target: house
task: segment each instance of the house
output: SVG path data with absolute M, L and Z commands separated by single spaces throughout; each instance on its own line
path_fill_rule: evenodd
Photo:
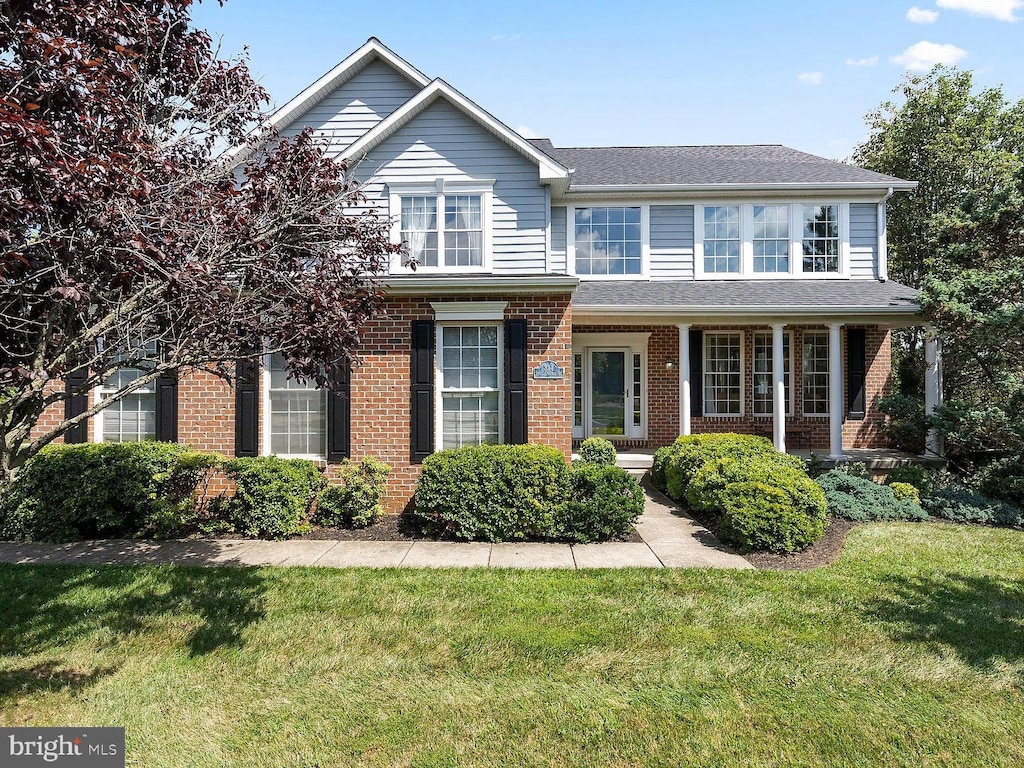
M 625 447 L 658 447 L 685 433 L 732 431 L 769 435 L 780 449 L 803 446 L 837 458 L 848 448 L 885 446 L 878 400 L 889 390 L 891 329 L 922 324 L 914 290 L 886 278 L 886 201 L 916 184 L 778 146 L 558 147 L 546 139 L 526 139 L 442 80 L 431 79 L 373 38 L 278 111 L 272 121 L 285 137 L 310 127 L 329 140 L 332 153 L 354 163 L 371 205 L 393 220 L 393 231 L 420 263 L 415 271 L 397 261 L 389 266 L 386 314 L 364 329 L 360 359 L 341 389 L 330 393 L 287 379 L 276 357 L 244 376 L 235 390 L 207 374 L 190 374 L 132 395 L 91 421 L 92 440 L 174 439 L 229 454 L 302 456 L 328 462 L 374 454 L 394 467 L 388 506 L 396 511 L 410 499 L 422 459 L 438 449 L 488 442 L 542 442 L 570 454 L 574 442 L 596 434 Z M 938 398 L 938 342 L 929 340 L 931 405 Z

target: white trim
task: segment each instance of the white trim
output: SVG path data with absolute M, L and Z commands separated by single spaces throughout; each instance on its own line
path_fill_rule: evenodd
M 651 267 L 650 224 L 650 204 L 634 201 L 608 200 L 590 205 L 576 205 L 570 204 L 566 206 L 566 269 L 568 274 L 577 278 L 581 281 L 615 281 L 646 280 L 650 278 Z M 576 270 L 575 223 L 575 211 L 580 208 L 614 208 L 617 207 L 640 208 L 641 244 L 641 272 L 637 274 L 614 275 L 606 274 L 578 274 Z
M 691 435 L 691 412 L 692 406 L 690 372 L 690 357 L 692 353 L 690 347 L 690 324 L 678 324 L 677 328 L 679 333 L 679 349 L 678 364 L 680 369 L 678 373 L 679 383 L 679 427 L 681 435 Z
M 877 251 L 877 260 L 876 264 L 878 280 L 888 281 L 887 224 L 887 203 L 894 193 L 894 189 L 890 187 L 886 196 L 878 203 L 877 224 L 877 234 L 878 238 Z
M 752 305 L 748 306 L 732 305 L 586 305 L 573 303 L 573 315 L 600 316 L 634 316 L 638 315 L 677 318 L 683 315 L 693 316 L 695 323 L 708 316 L 763 317 L 780 317 L 790 316 L 822 321 L 826 318 L 835 317 L 847 318 L 843 322 L 852 322 L 858 318 L 870 317 L 875 324 L 879 316 L 895 316 L 901 321 L 921 315 L 919 309 L 890 306 L 839 306 L 825 305 L 811 306 L 789 305 Z
M 844 459 L 843 446 L 844 389 L 843 382 L 844 373 L 843 366 L 842 323 L 828 323 L 829 341 L 829 409 L 830 449 L 829 458 L 839 460 Z
M 260 404 L 261 428 L 261 442 L 259 456 L 268 456 L 275 455 L 284 459 L 302 459 L 322 463 L 327 461 L 327 447 L 329 426 L 327 422 L 327 401 L 324 397 L 324 416 L 325 430 L 324 435 L 323 454 L 275 454 L 271 452 L 272 432 L 271 386 L 271 354 L 264 354 L 260 362 L 260 382 L 261 400 Z M 319 387 L 315 391 L 321 391 Z
M 633 194 L 641 196 L 657 193 L 681 194 L 688 193 L 706 194 L 711 193 L 731 193 L 784 192 L 799 193 L 839 191 L 883 191 L 890 189 L 897 191 L 912 191 L 918 188 L 918 183 L 892 179 L 878 182 L 787 183 L 731 183 L 709 184 L 628 184 L 606 185 L 572 185 L 569 190 L 569 194 L 599 194 L 620 195 Z
M 745 404 L 745 385 L 746 381 L 745 372 L 745 330 L 741 329 L 734 330 L 706 330 L 702 333 L 701 366 L 701 396 L 702 418 L 723 418 L 728 419 L 741 418 L 746 415 Z M 707 349 L 709 337 L 719 335 L 739 336 L 740 362 L 739 400 L 740 410 L 738 414 L 708 414 L 707 409 L 707 392 L 705 386 L 705 379 L 708 374 L 707 367 Z
M 435 313 L 435 320 L 439 322 L 458 322 L 489 321 L 498 322 L 504 320 L 504 314 L 508 305 L 508 301 L 487 301 L 483 302 L 429 302 Z
M 477 274 L 470 276 L 454 276 L 449 273 L 420 277 L 413 275 L 393 275 L 382 280 L 387 293 L 391 295 L 422 295 L 426 290 L 431 296 L 441 292 L 448 294 L 490 294 L 499 293 L 505 295 L 535 293 L 572 293 L 580 282 L 576 277 L 563 275 L 523 276 Z
M 783 324 L 773 324 L 772 329 L 772 393 L 773 441 L 776 449 L 781 453 L 786 452 L 786 420 L 788 415 L 786 407 L 786 383 L 784 350 L 787 333 Z M 795 353 L 793 335 L 789 332 L 790 368 L 790 377 L 795 380 Z M 789 386 L 789 406 L 795 416 L 795 403 L 793 397 L 793 386 Z
M 481 392 L 489 393 L 496 390 L 498 395 L 498 444 L 504 444 L 505 409 L 504 362 L 504 323 L 500 320 L 477 320 L 463 316 L 435 321 L 434 360 L 434 448 L 434 453 L 444 450 L 443 431 L 444 427 L 443 396 L 445 392 L 454 393 L 463 392 L 467 394 Z M 497 390 L 477 388 L 462 390 L 451 388 L 446 390 L 444 386 L 443 357 L 443 328 L 459 326 L 478 327 L 487 326 L 496 328 L 497 346 Z M 486 302 L 486 304 L 497 304 L 502 302 Z
M 619 333 L 611 332 L 573 333 L 571 353 L 583 355 L 583 399 L 584 421 L 582 431 L 574 427 L 574 438 L 590 437 L 592 385 L 591 351 L 621 351 L 625 353 L 625 373 L 627 391 L 632 389 L 632 355 L 640 354 L 641 359 L 641 428 L 633 427 L 631 400 L 627 397 L 624 432 L 623 436 L 611 435 L 600 435 L 610 440 L 646 439 L 648 432 L 649 391 L 648 380 L 649 361 L 648 356 L 648 345 L 651 333 L 647 332 Z
M 792 330 L 783 330 L 784 338 L 789 341 L 790 353 L 790 376 L 793 386 L 785 385 L 788 390 L 787 410 L 784 416 L 791 418 L 795 417 L 795 396 L 796 382 L 794 337 Z M 751 339 L 753 353 L 759 335 L 769 337 L 769 345 L 772 355 L 770 359 L 771 365 L 771 385 L 774 390 L 775 374 L 774 347 L 774 330 L 776 326 L 785 327 L 785 323 L 772 323 L 768 330 L 758 329 L 753 329 Z M 754 368 L 756 361 L 756 356 L 751 369 L 752 377 L 751 381 L 752 407 L 751 416 L 755 418 L 772 418 L 774 414 L 774 391 L 772 395 L 773 410 L 766 413 L 759 413 L 753 410 L 753 376 L 756 372 Z

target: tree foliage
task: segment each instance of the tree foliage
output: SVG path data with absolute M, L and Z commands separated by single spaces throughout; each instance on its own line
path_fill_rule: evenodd
M 357 349 L 361 324 L 379 308 L 380 292 L 373 278 L 399 248 L 389 243 L 389 222 L 359 210 L 359 187 L 309 131 L 288 140 L 254 128 L 264 125 L 267 94 L 250 76 L 244 56 L 223 60 L 208 34 L 189 25 L 191 0 L 6 0 L 0 3 L 0 389 L 0 422 L 5 432 L 0 452 L 0 481 L 19 463 L 80 421 L 167 371 L 197 366 L 229 377 L 235 360 L 256 354 L 266 345 L 284 353 L 293 374 L 324 382 L 324 367 Z M 29 437 L 43 410 L 67 397 L 59 381 L 73 369 L 89 371 L 79 391 L 90 390 L 125 366 L 142 372 L 131 384 L 93 405 L 85 414 Z M 222 148 L 240 146 L 247 150 L 223 160 Z

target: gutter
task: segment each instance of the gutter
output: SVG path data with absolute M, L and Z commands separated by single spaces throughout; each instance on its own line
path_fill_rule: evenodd
M 893 195 L 895 191 L 895 187 L 889 187 L 886 195 L 878 204 L 877 224 L 878 230 L 878 272 L 879 280 L 883 282 L 888 281 L 887 246 L 887 202 Z
M 464 294 L 478 295 L 499 293 L 503 295 L 539 293 L 573 293 L 580 282 L 575 276 L 506 276 L 478 275 L 454 277 L 435 274 L 431 275 L 382 278 L 381 283 L 388 295 L 415 295 Z
M 818 191 L 875 191 L 886 190 L 890 196 L 894 191 L 914 191 L 918 186 L 918 182 L 901 181 L 897 183 L 887 181 L 883 182 L 791 183 L 776 183 L 748 184 L 740 183 L 710 184 L 628 184 L 603 185 L 589 184 L 571 186 L 569 193 L 640 194 L 654 192 L 672 193 L 689 192 L 705 193 L 710 192 L 750 192 L 773 191 L 805 192 Z
M 631 314 L 654 316 L 677 316 L 682 314 L 706 317 L 733 316 L 751 316 L 760 317 L 781 315 L 807 317 L 821 317 L 825 315 L 918 315 L 921 309 L 916 305 L 872 306 L 839 306 L 835 305 L 817 306 L 751 305 L 747 306 L 725 305 L 705 306 L 683 305 L 585 305 L 573 303 L 573 313 L 591 316 L 619 316 Z

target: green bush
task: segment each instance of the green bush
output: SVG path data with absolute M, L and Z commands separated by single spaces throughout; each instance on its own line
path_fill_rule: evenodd
M 864 462 L 839 462 L 834 466 L 832 471 L 841 472 L 860 479 L 868 480 L 872 479 L 871 474 L 867 466 Z
M 557 538 L 580 542 L 601 541 L 627 533 L 642 512 L 644 504 L 644 494 L 638 481 L 622 468 L 591 463 L 579 463 L 572 466 L 569 473 L 570 486 L 568 499 L 560 506 L 555 525 Z
M 302 533 L 309 529 L 307 513 L 314 498 L 327 482 L 323 474 L 313 461 L 298 459 L 283 459 L 275 456 L 237 458 L 224 463 L 225 474 L 236 483 L 236 491 L 226 504 L 226 514 L 236 530 L 245 536 L 278 539 Z
M 878 520 L 922 520 L 928 517 L 919 504 L 911 500 L 898 500 L 891 487 L 877 484 L 873 482 L 839 470 L 834 470 L 823 475 L 815 480 L 825 492 L 829 513 L 834 516 L 860 522 Z
M 562 453 L 554 448 L 540 445 L 481 445 L 437 452 L 424 460 L 415 497 L 415 515 L 422 523 L 425 531 L 434 535 L 443 534 L 466 540 L 506 541 L 553 538 L 556 534 L 556 519 L 567 496 L 569 468 Z
M 197 508 L 193 494 L 210 469 L 221 461 L 217 455 L 197 452 L 184 445 L 154 442 L 135 443 L 104 443 L 48 446 L 24 465 L 0 503 L 0 537 L 45 541 L 67 541 L 88 538 L 174 532 L 193 523 Z
M 893 482 L 887 484 L 892 491 L 895 497 L 899 501 L 908 500 L 920 505 L 921 499 L 920 492 L 917 487 L 908 483 Z
M 381 504 L 386 488 L 386 481 L 391 469 L 390 465 L 368 456 L 357 464 L 345 460 L 338 467 L 338 483 L 328 485 L 320 492 L 313 522 L 324 526 L 362 528 L 372 524 L 381 514 Z
M 609 441 L 605 439 L 597 437 L 591 437 L 582 442 L 579 453 L 581 461 L 594 464 L 603 465 L 614 465 L 616 458 L 616 451 L 613 444 Z
M 989 498 L 971 489 L 961 486 L 951 486 L 934 491 L 932 495 L 924 499 L 923 504 L 926 511 L 935 517 L 958 523 L 972 523 L 988 525 L 1024 528 L 1024 513 L 1019 509 L 1003 501 Z
M 911 485 L 924 494 L 929 493 L 932 488 L 932 475 L 925 466 L 917 464 L 897 466 L 887 473 L 884 481 L 887 486 L 899 483 Z
M 771 457 L 795 467 L 803 468 L 803 461 L 798 458 L 779 453 L 768 439 L 756 436 L 723 433 L 683 436 L 677 439 L 665 463 L 666 491 L 671 498 L 681 502 L 687 498 L 687 487 L 699 469 L 706 463 L 723 458 L 751 459 L 757 457 Z
M 664 446 L 656 450 L 652 462 L 650 473 L 651 484 L 660 491 L 665 492 L 667 488 L 666 470 L 667 464 L 675 449 L 675 446 Z
M 686 500 L 690 507 L 697 511 L 713 512 L 722 510 L 724 502 L 723 492 L 729 484 L 743 482 L 757 482 L 782 488 L 795 496 L 801 496 L 800 504 L 814 507 L 820 499 L 820 490 L 801 468 L 779 460 L 775 457 L 764 456 L 744 459 L 729 457 L 706 463 L 698 471 L 689 485 Z
M 908 395 L 896 394 L 879 399 L 878 407 L 887 416 L 884 430 L 892 445 L 898 449 L 917 454 L 923 454 L 928 427 L 925 415 L 924 401 L 920 398 Z
M 724 541 L 742 552 L 765 551 L 780 553 L 790 553 L 806 549 L 823 535 L 826 523 L 824 497 L 816 505 L 808 506 L 794 503 L 794 497 L 783 488 L 756 481 L 749 481 L 727 484 L 722 496 L 721 535 Z
M 978 488 L 983 495 L 993 499 L 1004 501 L 1018 508 L 1024 508 L 1024 454 L 997 460 L 987 465 L 980 470 L 977 478 Z

